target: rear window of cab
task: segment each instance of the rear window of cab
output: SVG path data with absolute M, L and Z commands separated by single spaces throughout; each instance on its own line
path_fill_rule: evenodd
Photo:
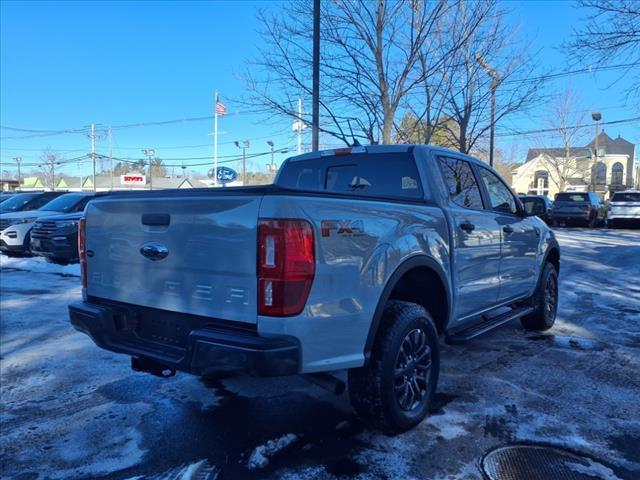
M 588 193 L 558 193 L 555 197 L 555 201 L 574 202 L 588 202 L 589 198 Z
M 640 202 L 640 192 L 621 192 L 619 193 L 615 193 L 612 198 L 611 202 Z
M 353 154 L 341 157 L 324 157 L 317 159 L 290 161 L 286 163 L 277 182 L 278 186 L 289 189 L 314 192 L 322 192 L 354 196 L 416 200 L 424 197 L 417 168 L 412 153 L 384 153 L 366 154 Z

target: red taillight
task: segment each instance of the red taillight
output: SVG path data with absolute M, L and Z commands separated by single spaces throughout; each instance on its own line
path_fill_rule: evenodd
M 82 287 L 85 288 L 87 287 L 87 274 L 86 251 L 86 240 L 85 229 L 86 223 L 84 218 L 80 218 L 78 226 L 78 250 L 79 258 L 81 269 L 81 277 Z
M 258 311 L 259 315 L 278 316 L 287 316 L 299 314 L 305 306 L 313 281 L 315 270 L 314 239 L 312 226 L 306 220 L 282 220 L 267 219 L 259 221 L 258 232 Z

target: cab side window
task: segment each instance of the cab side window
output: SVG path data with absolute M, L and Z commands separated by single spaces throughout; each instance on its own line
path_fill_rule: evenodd
M 455 204 L 461 207 L 478 210 L 483 210 L 483 205 L 479 187 L 471 167 L 469 163 L 465 161 L 446 157 L 439 157 L 441 168 L 450 199 Z
M 516 201 L 514 196 L 510 189 L 494 174 L 484 168 L 480 168 L 482 180 L 488 192 L 491 204 L 491 208 L 496 211 L 512 214 L 517 214 L 518 211 Z

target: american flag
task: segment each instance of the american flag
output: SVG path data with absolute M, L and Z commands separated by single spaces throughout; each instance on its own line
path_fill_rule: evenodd
M 216 114 L 222 116 L 226 115 L 227 113 L 227 109 L 225 105 L 220 102 L 219 97 L 217 97 L 216 102 Z

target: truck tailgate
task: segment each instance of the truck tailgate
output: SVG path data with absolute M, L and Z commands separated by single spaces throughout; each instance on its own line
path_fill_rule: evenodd
M 219 191 L 214 193 L 146 195 L 116 197 L 100 199 L 90 203 L 86 211 L 87 295 L 100 298 L 177 312 L 233 321 L 256 323 L 256 288 L 257 222 L 262 194 L 228 194 Z M 146 252 L 167 249 L 169 254 L 163 258 L 142 255 L 142 249 L 147 246 Z

